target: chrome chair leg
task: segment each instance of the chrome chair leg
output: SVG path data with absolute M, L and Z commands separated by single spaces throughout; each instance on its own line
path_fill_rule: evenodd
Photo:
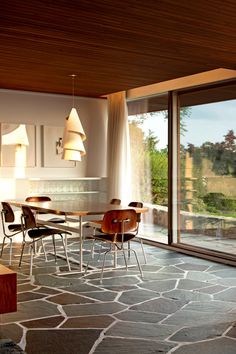
M 8 239 L 10 240 L 10 248 L 9 261 L 9 265 L 13 264 L 12 263 L 12 238 Z
M 56 247 L 55 242 L 55 237 L 53 234 L 52 237 L 54 251 L 55 263 L 57 263 Z
M 143 242 L 142 238 L 139 238 L 142 250 L 144 260 L 145 264 L 147 264 L 147 260 L 146 255 L 143 244 Z
M 45 261 L 48 262 L 47 256 L 44 244 L 43 239 L 41 239 L 41 243 L 43 251 L 45 257 Z
M 6 237 L 4 235 L 3 240 L 2 247 L 1 250 L 1 254 L 0 256 L 1 258 L 3 253 L 5 242 Z
M 122 246 L 123 255 L 126 268 L 126 271 L 128 271 L 128 266 L 126 257 L 125 252 L 125 250 Z
M 94 246 L 95 240 L 93 240 L 92 246 L 90 251 L 88 260 L 85 268 L 84 275 L 86 275 L 88 270 L 88 268 L 92 258 L 93 258 L 93 254 L 92 251 L 94 248 Z
M 30 277 L 32 277 L 33 265 L 33 258 L 34 248 L 34 244 L 32 244 L 30 250 Z
M 110 249 L 104 253 L 103 260 L 102 268 L 100 278 L 100 283 L 102 283 L 103 278 L 104 268 L 105 264 L 106 256 L 110 251 L 111 253 L 111 246 Z
M 24 251 L 25 243 L 24 241 L 22 244 L 20 259 L 19 263 L 19 267 L 21 267 L 22 259 Z
M 142 280 L 143 278 L 143 274 L 141 266 L 137 255 L 136 251 L 132 249 L 129 249 L 134 253 L 137 263 L 140 273 Z
M 71 271 L 71 268 L 68 256 L 67 251 L 66 245 L 64 239 L 62 235 L 60 235 L 61 237 L 62 242 L 65 255 L 67 264 L 68 266 L 68 270 Z

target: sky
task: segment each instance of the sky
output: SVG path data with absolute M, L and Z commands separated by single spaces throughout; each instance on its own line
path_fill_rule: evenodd
M 203 142 L 209 141 L 213 143 L 224 141 L 224 135 L 226 135 L 231 128 L 236 136 L 236 100 L 228 100 L 230 101 L 225 101 L 194 106 L 191 107 L 191 113 L 190 117 L 184 120 L 186 131 L 181 137 L 181 142 L 185 147 L 189 143 L 193 144 L 196 146 L 201 146 Z M 156 147 L 160 149 L 167 147 L 168 131 L 168 122 L 161 113 L 157 113 L 157 114 L 146 119 L 142 126 L 142 128 L 146 135 L 151 129 L 156 135 L 159 140 L 159 142 Z

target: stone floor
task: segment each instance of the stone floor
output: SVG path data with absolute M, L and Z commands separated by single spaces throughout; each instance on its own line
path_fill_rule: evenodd
M 142 280 L 136 266 L 130 267 L 128 271 L 118 269 L 105 271 L 103 283 L 99 282 L 99 273 L 91 271 L 83 278 L 80 274 L 60 275 L 67 269 L 63 260 L 59 259 L 56 266 L 52 258 L 47 264 L 42 256 L 38 256 L 35 260 L 33 279 L 29 279 L 29 260 L 26 255 L 21 269 L 17 268 L 18 259 L 14 258 L 13 268 L 18 271 L 18 312 L 1 315 L 0 338 L 10 338 L 29 354 L 122 354 L 126 353 L 143 354 L 165 353 L 186 354 L 236 354 L 236 268 L 145 245 L 148 263 L 143 265 L 144 279 Z M 77 259 L 78 244 L 76 240 L 70 240 L 70 257 Z M 1 263 L 7 265 L 8 249 L 6 249 Z M 139 251 L 140 247 L 139 243 L 133 242 L 134 247 Z M 95 254 L 94 264 L 98 262 L 99 255 Z M 18 246 L 14 248 L 15 253 L 19 252 Z M 78 268 L 74 264 L 72 269 Z M 130 263 L 134 264 L 132 257 Z M 120 265 L 123 259 L 119 259 Z M 88 242 L 85 247 L 89 247 Z

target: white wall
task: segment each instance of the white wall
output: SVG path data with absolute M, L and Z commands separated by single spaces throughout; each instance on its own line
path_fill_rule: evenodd
M 40 125 L 60 126 L 64 126 L 65 119 L 68 115 L 72 107 L 72 96 L 35 93 L 22 91 L 0 90 L 0 122 L 11 123 L 19 123 L 32 124 L 36 125 L 36 167 L 32 168 L 26 168 L 25 173 L 26 177 L 52 177 L 59 174 L 62 177 L 83 177 L 106 176 L 106 143 L 107 121 L 107 104 L 106 99 L 99 99 L 75 97 L 75 106 L 78 112 L 87 137 L 85 144 L 87 155 L 77 164 L 76 168 L 41 168 L 41 144 Z M 6 168 L 0 167 L 0 177 L 14 177 L 14 168 Z

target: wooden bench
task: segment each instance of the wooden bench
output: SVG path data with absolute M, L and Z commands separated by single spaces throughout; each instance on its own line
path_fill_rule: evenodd
M 0 264 L 0 314 L 6 313 L 13 312 L 17 311 L 17 281 L 16 272 L 15 272 L 4 266 Z

